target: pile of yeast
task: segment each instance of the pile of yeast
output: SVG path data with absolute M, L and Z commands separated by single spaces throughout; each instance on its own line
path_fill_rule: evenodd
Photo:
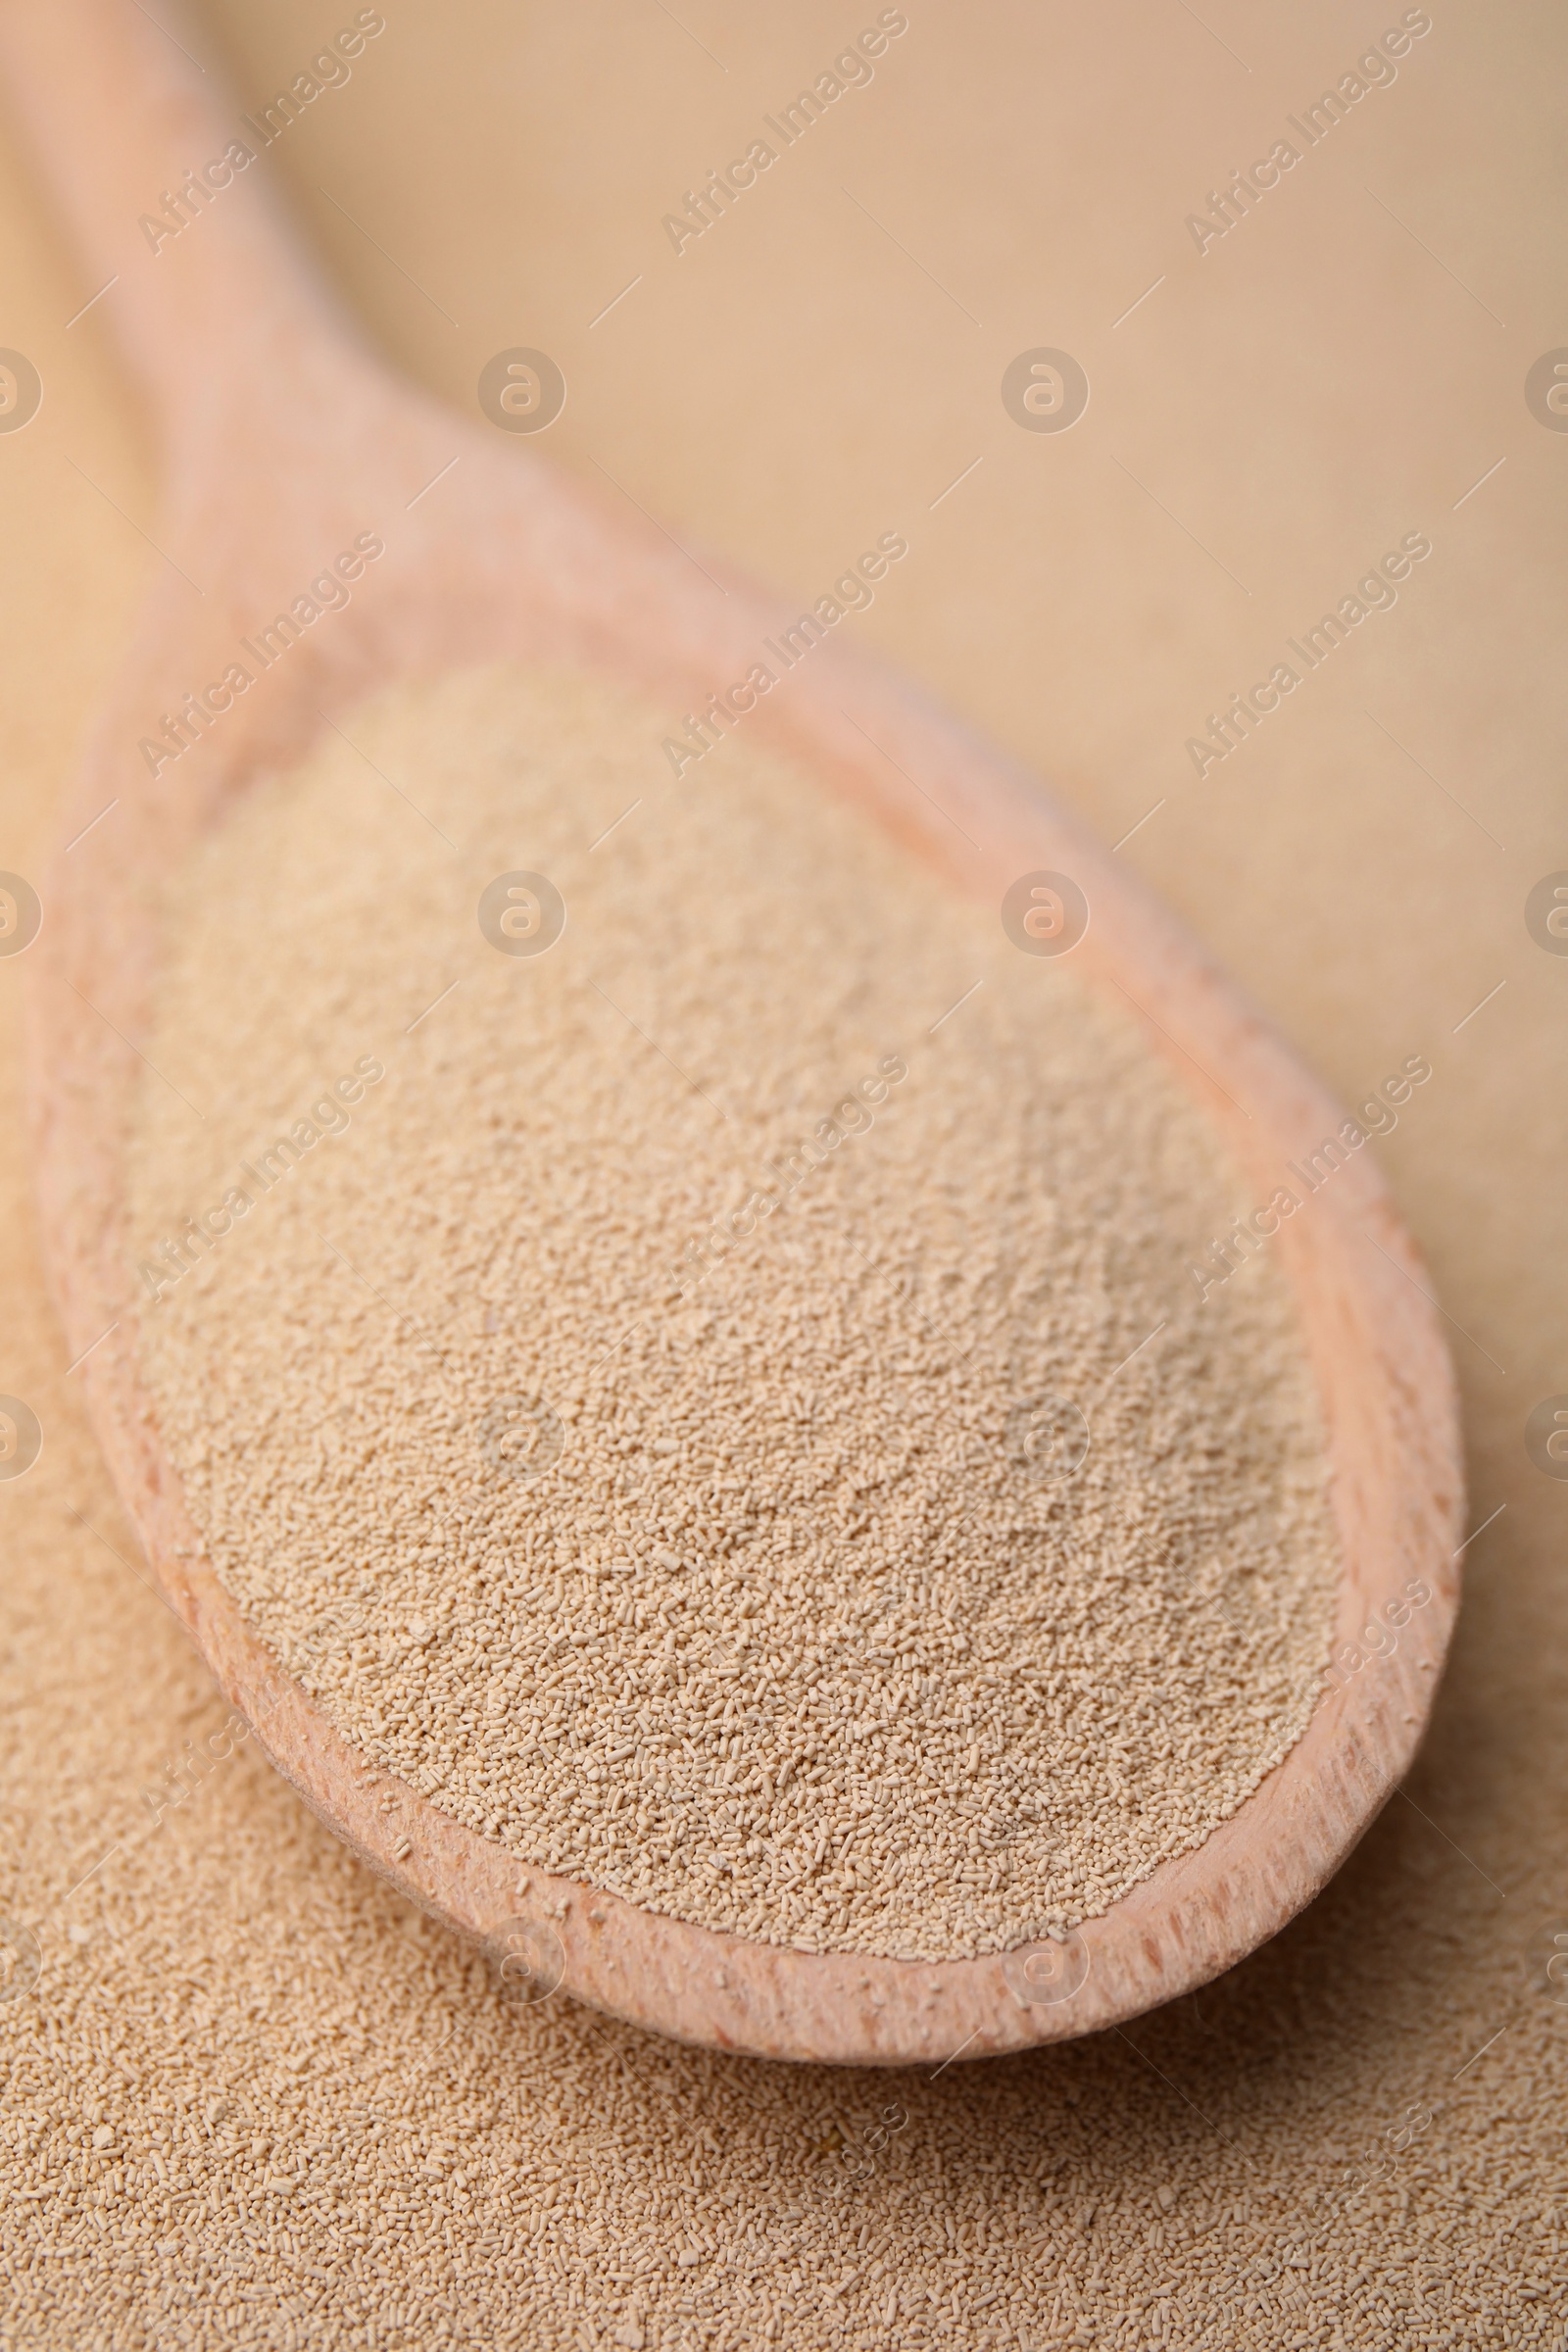
M 1235 1811 L 1300 1736 L 1330 1637 L 1337 1555 L 1316 1402 L 1284 1279 L 1265 1255 L 1200 1300 L 1187 1262 L 1248 1203 L 1213 1130 L 1121 1011 L 1087 992 L 1068 959 L 1033 956 L 804 772 L 734 738 L 672 784 L 658 755 L 662 715 L 594 682 L 494 668 L 386 695 L 293 772 L 259 784 L 178 876 L 131 1155 L 131 1236 L 141 1273 L 141 1353 L 162 1430 L 219 1574 L 285 1667 L 363 1753 L 521 1858 L 701 1925 L 801 1948 L 940 1958 L 1003 1949 L 1093 1916 Z

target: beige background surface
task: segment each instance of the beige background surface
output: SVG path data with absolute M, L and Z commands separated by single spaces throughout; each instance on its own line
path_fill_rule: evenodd
M 5 1296 L 0 1383 L 44 1420 L 43 1460 L 0 1494 L 0 1908 L 39 1940 L 0 2006 L 0 2342 L 959 2343 L 1561 2345 L 1568 2259 L 1568 2003 L 1545 1970 L 1568 1920 L 1564 1827 L 1567 1493 L 1525 1456 L 1526 1413 L 1567 1384 L 1561 1057 L 1568 966 L 1525 933 L 1530 885 L 1568 862 L 1560 591 L 1568 444 L 1526 411 L 1525 369 L 1567 336 L 1553 115 L 1568 33 L 1545 8 L 1433 10 L 1433 29 L 1243 223 L 1200 258 L 1183 220 L 1399 17 L 1352 6 L 919 7 L 878 67 L 714 228 L 676 257 L 660 220 L 877 14 L 631 0 L 564 12 L 409 7 L 273 151 L 313 236 L 370 332 L 407 370 L 467 409 L 482 362 L 508 344 L 550 350 L 571 386 L 551 451 L 807 597 L 882 528 L 905 530 L 912 552 L 858 627 L 1035 764 L 1152 877 L 1337 1085 L 1353 1094 L 1416 1052 L 1436 1070 L 1383 1150 L 1452 1323 L 1473 1449 L 1468 1599 L 1432 1737 L 1414 1778 L 1313 1911 L 1220 1985 L 1102 2039 L 930 2080 L 794 2075 L 676 2051 L 555 2004 L 509 2015 L 477 1964 L 365 1878 L 243 1746 L 156 1826 L 142 1794 L 224 1711 L 137 1567 L 82 1421 L 39 1274 L 18 1118 L 24 959 L 0 960 Z M 0 150 L 0 336 L 43 371 L 44 409 L 0 448 L 1 868 L 37 871 L 55 796 L 158 555 L 154 452 L 95 318 L 19 152 Z M 1249 744 L 1198 782 L 1183 741 L 1412 529 L 1434 555 Z M 353 10 L 229 4 L 216 14 L 244 104 L 266 100 Z M 997 394 L 1013 354 L 1043 344 L 1077 355 L 1094 394 L 1070 434 L 1021 432 Z M 838 2151 L 894 2095 L 911 2120 L 853 2193 Z

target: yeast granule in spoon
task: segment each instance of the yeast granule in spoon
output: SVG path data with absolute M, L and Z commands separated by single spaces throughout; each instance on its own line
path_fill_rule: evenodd
M 219 1574 L 285 1667 L 364 1754 L 520 1858 L 704 1926 L 802 1948 L 941 1958 L 999 1950 L 1093 1916 L 1235 1811 L 1305 1728 L 1327 1653 L 1338 1566 L 1317 1404 L 1284 1277 L 1265 1253 L 1200 1298 L 1188 1262 L 1250 1202 L 1210 1124 L 1133 1024 L 1060 958 L 1034 956 L 805 772 L 735 738 L 668 782 L 660 714 L 597 683 L 498 668 L 403 689 L 365 708 L 294 772 L 257 785 L 171 885 L 167 947 L 130 1160 L 143 1363 L 165 1439 Z

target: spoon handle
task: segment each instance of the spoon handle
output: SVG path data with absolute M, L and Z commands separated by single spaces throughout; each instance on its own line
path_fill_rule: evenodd
M 266 434 L 268 383 L 284 363 L 295 378 L 312 345 L 342 347 L 349 335 L 339 312 L 284 221 L 265 155 L 266 125 L 243 116 L 217 69 L 201 63 L 198 40 L 169 0 L 159 0 L 159 24 L 133 0 L 0 0 L 0 70 L 87 266 L 86 296 L 99 300 L 152 404 L 168 458 L 177 468 L 202 447 L 201 420 L 221 417 L 222 432 L 232 437 L 237 407 Z

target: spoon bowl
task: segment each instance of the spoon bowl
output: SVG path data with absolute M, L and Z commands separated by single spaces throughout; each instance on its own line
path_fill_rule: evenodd
M 126 1141 L 151 1015 L 166 878 L 253 777 L 302 759 L 325 728 L 376 689 L 495 659 L 585 670 L 635 688 L 670 715 L 671 733 L 737 682 L 797 615 L 705 552 L 698 562 L 656 525 L 566 477 L 523 435 L 466 420 L 392 377 L 359 343 L 288 238 L 255 163 L 157 248 L 136 225 L 139 206 L 235 134 L 205 75 L 128 0 L 4 1 L 0 52 L 124 346 L 163 427 L 162 568 L 65 807 L 29 992 L 30 1088 L 41 1227 L 67 1340 L 109 1468 L 169 1603 L 272 1761 L 330 1828 L 405 1894 L 485 1945 L 521 1998 L 567 1994 L 690 2042 L 792 2060 L 893 2064 L 979 2057 L 1104 2028 L 1201 1984 L 1278 1931 L 1324 1885 L 1404 1773 L 1424 1728 L 1456 1607 L 1461 1478 L 1453 1382 L 1425 1277 L 1369 1153 L 1355 1152 L 1276 1239 L 1321 1400 L 1342 1566 L 1332 1672 L 1304 1737 L 1233 1817 L 1067 1938 L 1006 1954 L 926 1963 L 744 1942 L 551 1875 L 446 1815 L 353 1747 L 257 1637 L 212 1569 L 138 1367 L 138 1297 L 124 1205 Z M 760 699 L 740 723 L 856 799 L 961 891 L 992 907 L 1026 874 L 1067 874 L 1093 910 L 1078 968 L 1134 1015 L 1210 1118 L 1260 1200 L 1339 1130 L 1345 1114 L 1172 915 L 1029 776 L 880 662 L 828 640 Z

